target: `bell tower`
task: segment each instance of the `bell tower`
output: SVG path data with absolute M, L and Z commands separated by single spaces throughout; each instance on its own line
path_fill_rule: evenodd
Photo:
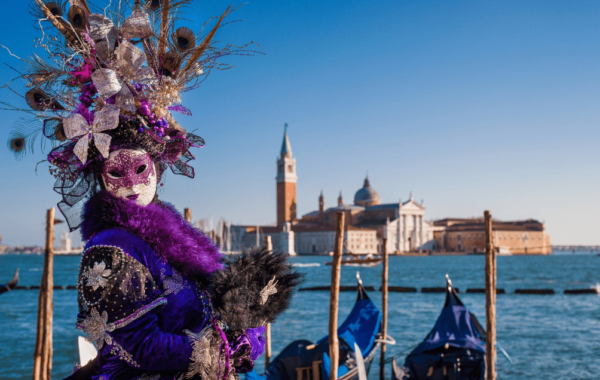
M 319 197 L 319 214 L 322 214 L 325 210 L 325 202 L 322 190 Z
M 280 226 L 287 222 L 293 222 L 296 218 L 296 184 L 297 180 L 296 169 L 296 161 L 294 157 L 293 159 L 291 146 L 287 132 L 287 122 L 284 129 L 284 136 L 279 159 L 277 161 L 277 175 L 276 179 L 277 187 L 277 225 Z

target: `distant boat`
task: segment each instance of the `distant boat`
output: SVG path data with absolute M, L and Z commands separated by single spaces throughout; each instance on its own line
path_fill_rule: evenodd
M 364 375 L 368 373 L 380 344 L 378 337 L 381 325 L 381 313 L 367 294 L 357 273 L 358 287 L 358 297 L 352 310 L 344 322 L 338 329 L 340 360 L 338 371 L 338 380 L 355 380 L 364 379 Z M 328 335 L 314 343 L 306 339 L 294 341 L 281 351 L 279 355 L 268 365 L 264 374 L 260 375 L 253 371 L 246 374 L 246 380 L 329 380 L 330 366 Z M 323 310 L 327 311 L 328 303 L 323 305 Z
M 17 287 L 18 283 L 19 275 L 19 270 L 18 267 L 15 271 L 14 275 L 12 280 L 6 284 L 0 284 L 0 294 L 4 293 L 13 289 Z
M 392 367 L 392 380 L 421 380 L 444 379 L 483 380 L 485 376 L 485 355 L 486 349 L 485 332 L 475 316 L 464 305 L 459 298 L 448 276 L 447 276 L 446 300 L 441 313 L 433 328 L 427 336 L 406 358 L 404 367 L 400 368 L 393 358 Z
M 322 264 L 318 263 L 292 263 L 290 264 L 294 267 L 318 267 Z
M 342 260 L 341 265 L 348 266 L 371 267 L 377 266 L 378 264 L 382 262 L 383 258 L 367 258 L 363 259 L 354 259 Z M 325 264 L 331 267 L 332 263 L 333 262 L 326 262 Z

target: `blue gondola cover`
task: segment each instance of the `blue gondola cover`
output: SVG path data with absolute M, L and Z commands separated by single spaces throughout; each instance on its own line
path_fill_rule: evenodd
M 421 380 L 483 380 L 485 371 L 485 332 L 475 317 L 462 303 L 449 281 L 445 305 L 433 328 L 422 343 L 417 346 L 406 358 L 404 371 L 402 379 Z
M 353 308 L 347 318 L 338 329 L 339 348 L 341 364 L 338 368 L 338 376 L 341 377 L 356 366 L 354 350 L 354 344 L 356 343 L 366 358 L 376 346 L 375 340 L 381 326 L 381 313 L 367 295 L 360 282 L 358 288 L 358 298 Z M 260 375 L 253 371 L 245 375 L 247 380 L 296 380 L 296 368 L 303 367 L 310 367 L 314 361 L 322 361 L 320 379 L 329 380 L 330 364 L 328 335 L 316 342 L 316 347 L 309 350 L 305 349 L 313 343 L 307 340 L 298 340 L 291 343 L 270 363 L 264 374 Z

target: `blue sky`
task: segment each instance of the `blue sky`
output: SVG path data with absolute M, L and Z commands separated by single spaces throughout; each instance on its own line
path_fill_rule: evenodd
M 600 244 L 597 227 L 600 151 L 597 147 L 600 135 L 600 3 L 596 1 L 337 1 L 250 1 L 231 16 L 245 21 L 228 25 L 217 34 L 217 39 L 240 44 L 251 41 L 259 42 L 265 55 L 226 58 L 236 68 L 212 74 L 197 91 L 183 95 L 183 104 L 193 111 L 193 117 L 178 116 L 180 123 L 207 139 L 207 146 L 197 152 L 195 180 L 169 175 L 161 197 L 180 208 L 192 207 L 194 219 L 215 217 L 246 224 L 275 222 L 275 164 L 286 121 L 298 170 L 298 210 L 301 215 L 317 208 L 319 191 L 323 190 L 327 206 L 333 206 L 340 190 L 349 203 L 368 171 L 371 183 L 386 203 L 408 198 L 411 190 L 417 200 L 425 199 L 427 219 L 479 216 L 488 208 L 497 219 L 535 218 L 544 221 L 554 244 Z M 4 244 L 43 244 L 45 209 L 59 201 L 45 163 L 40 165 L 36 176 L 34 164 L 44 158 L 40 151 L 17 162 L 2 142 L 0 149 L 0 229 Z M 9 15 L 0 26 L 0 42 L 22 57 L 30 54 L 36 34 L 25 1 L 3 5 Z M 231 2 L 220 1 L 198 2 L 188 12 L 185 25 L 195 29 L 210 16 L 219 15 Z M 10 128 L 19 115 L 0 110 L 0 140 L 6 141 Z M 16 61 L 3 49 L 0 60 L 17 65 Z M 0 99 L 19 102 L 10 92 L 2 90 Z M 6 68 L 0 69 L 0 80 L 6 81 L 13 75 Z

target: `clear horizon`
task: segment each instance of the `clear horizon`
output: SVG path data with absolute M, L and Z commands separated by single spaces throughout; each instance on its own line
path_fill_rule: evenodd
M 600 3 L 593 1 L 506 1 L 498 2 L 390 1 L 310 2 L 279 1 L 248 2 L 229 18 L 245 20 L 225 26 L 215 39 L 242 45 L 253 40 L 260 44 L 256 56 L 225 58 L 235 69 L 213 72 L 200 88 L 183 95 L 183 104 L 192 111 L 193 117 L 175 116 L 182 125 L 206 139 L 207 146 L 195 152 L 196 178 L 192 180 L 168 174 L 161 198 L 180 209 L 191 207 L 194 219 L 224 218 L 235 224 L 268 224 L 276 221 L 275 164 L 281 145 L 286 122 L 298 172 L 298 216 L 317 209 L 321 189 L 328 208 L 334 205 L 341 190 L 346 203 L 351 203 L 367 172 L 372 186 L 380 193 L 382 204 L 407 200 L 411 191 L 417 201 L 425 200 L 427 221 L 449 217 L 481 217 L 487 208 L 498 220 L 536 219 L 545 223 L 553 245 L 600 245 L 595 216 L 600 209 L 599 151 L 596 146 L 600 136 L 600 51 L 597 47 Z M 35 165 L 45 158 L 40 149 L 17 161 L 5 145 L 11 128 L 22 115 L 0 110 L 3 125 L 0 129 L 0 234 L 5 245 L 43 245 L 45 212 L 61 199 L 52 190 L 53 179 L 46 164 Z M 25 1 L 5 4 L 8 17 L 0 27 L 0 43 L 22 58 L 34 52 L 32 40 L 39 36 Z M 204 4 L 197 1 L 185 14 L 189 22 L 180 23 L 196 31 L 209 17 L 220 14 L 231 3 L 220 0 Z M 0 100 L 25 106 L 25 102 L 7 89 L 1 89 Z M 18 69 L 20 63 L 1 47 L 0 60 Z M 16 75 L 6 66 L 2 66 L 0 82 L 4 84 Z M 24 94 L 22 82 L 13 87 Z M 79 242 L 78 232 L 73 234 L 74 245 Z M 65 230 L 64 224 L 57 227 L 57 234 Z

